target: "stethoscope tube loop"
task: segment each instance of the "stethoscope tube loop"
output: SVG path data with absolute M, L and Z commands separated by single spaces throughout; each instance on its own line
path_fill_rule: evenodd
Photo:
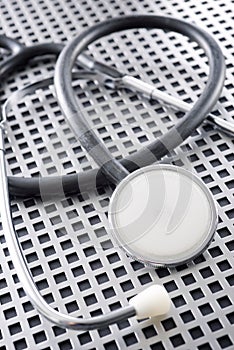
M 111 154 L 99 140 L 86 121 L 81 109 L 78 105 L 76 99 L 71 83 L 71 72 L 76 59 L 88 46 L 96 40 L 112 33 L 124 30 L 136 28 L 155 28 L 173 31 L 180 33 L 187 36 L 192 40 L 196 41 L 204 50 L 208 58 L 210 66 L 209 77 L 205 88 L 198 100 L 191 109 L 176 125 L 160 138 L 149 145 L 148 149 L 155 155 L 155 159 L 159 159 L 183 142 L 200 125 L 212 108 L 216 102 L 222 89 L 225 75 L 225 68 L 223 55 L 219 47 L 213 38 L 203 30 L 193 25 L 182 20 L 178 20 L 171 17 L 150 15 L 137 15 L 135 16 L 126 16 L 118 18 L 114 18 L 97 24 L 89 28 L 73 39 L 64 49 L 58 59 L 55 71 L 55 83 L 56 91 L 59 103 L 71 127 L 78 136 L 82 146 L 90 151 L 91 145 L 95 149 L 95 153 L 91 154 L 96 162 L 101 168 L 103 173 L 115 184 L 119 183 L 125 175 L 124 168 L 129 168 L 124 164 L 116 161 Z M 143 166 L 149 165 L 146 156 L 147 150 L 143 149 L 135 153 L 131 158 L 132 162 L 137 164 L 140 159 L 144 159 Z M 88 143 L 84 135 L 88 132 L 89 139 Z M 131 171 L 136 170 L 131 168 Z
M 79 183 L 85 183 L 89 189 L 89 184 L 94 182 L 95 177 L 97 187 L 105 186 L 110 182 L 99 170 L 90 170 L 84 174 L 50 177 L 46 177 L 41 179 L 33 178 L 15 177 L 9 176 L 9 188 L 11 195 L 23 197 L 32 196 L 40 196 L 40 184 L 48 183 L 55 184 L 58 182 L 63 183 L 64 193 L 68 195 L 80 192 Z M 63 47 L 62 44 L 39 44 L 35 46 L 25 47 L 20 43 L 15 51 L 21 51 L 16 55 L 4 61 L 0 68 L 0 73 L 1 81 L 8 74 L 14 71 L 20 66 L 24 64 L 32 58 L 49 54 L 58 55 Z M 195 31 L 199 31 L 199 38 L 205 36 L 202 42 L 207 41 L 207 46 L 211 45 L 210 50 L 212 54 L 209 60 L 212 64 L 213 58 L 215 63 L 211 65 L 212 69 L 210 72 L 211 79 L 215 72 L 215 80 L 219 89 L 223 81 L 225 68 L 223 56 L 221 51 L 215 41 L 206 33 L 202 30 L 186 23 L 182 21 L 184 25 L 180 26 L 180 31 L 183 35 L 185 27 L 190 31 L 193 37 L 197 36 Z M 130 172 L 136 170 L 139 166 L 150 165 L 153 157 L 156 162 L 169 152 L 168 147 L 163 147 L 161 140 L 156 140 L 146 148 L 120 161 L 121 164 Z M 94 64 L 90 58 L 83 54 L 79 56 L 84 64 L 92 69 L 98 66 L 99 63 L 95 61 Z M 211 88 L 206 101 L 213 101 L 218 92 L 214 90 L 215 95 L 213 99 L 208 96 L 213 93 Z M 202 115 L 203 108 L 199 109 L 196 107 L 198 117 Z M 186 122 L 186 134 L 189 134 L 190 129 Z M 147 160 L 147 155 L 151 153 L 150 164 Z M 11 39 L 3 37 L 4 41 L 12 41 Z M 174 19 L 174 26 L 180 21 Z M 10 49 L 11 46 L 4 43 L 5 47 Z M 105 64 L 101 71 L 105 73 Z M 208 90 L 210 85 L 209 82 L 205 89 Z M 164 24 L 168 25 L 167 20 Z M 179 142 L 181 141 L 181 137 L 179 137 Z M 190 119 L 191 123 L 193 118 Z M 87 179 L 91 180 L 90 183 Z

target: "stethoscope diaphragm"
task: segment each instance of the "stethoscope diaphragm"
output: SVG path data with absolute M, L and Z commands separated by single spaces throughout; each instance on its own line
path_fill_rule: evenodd
M 175 266 L 189 261 L 202 253 L 211 241 L 216 229 L 218 218 L 216 207 L 212 196 L 207 188 L 199 178 L 190 172 L 182 168 L 171 165 L 153 165 L 138 170 L 130 174 L 118 185 L 113 194 L 110 203 L 108 215 L 110 224 L 110 231 L 119 246 L 130 256 L 146 265 L 157 266 Z

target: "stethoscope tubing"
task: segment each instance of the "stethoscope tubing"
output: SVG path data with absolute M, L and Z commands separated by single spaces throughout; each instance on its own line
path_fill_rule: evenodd
M 58 99 L 61 107 L 82 144 L 93 156 L 100 169 L 95 170 L 99 180 L 107 177 L 111 183 L 117 184 L 130 172 L 139 167 L 148 165 L 166 154 L 189 136 L 200 124 L 212 108 L 218 98 L 222 88 L 225 70 L 223 56 L 221 51 L 215 41 L 205 32 L 188 23 L 168 17 L 147 15 L 148 16 L 128 16 L 100 23 L 87 30 L 71 42 L 63 51 L 56 66 L 55 75 L 55 83 Z M 146 28 L 158 28 L 177 31 L 190 37 L 203 47 L 209 59 L 210 71 L 208 82 L 199 100 L 180 122 L 159 140 L 152 143 L 146 148 L 127 158 L 118 163 L 98 140 L 94 133 L 90 132 L 90 128 L 76 102 L 71 83 L 72 75 L 72 68 L 78 55 L 93 41 L 105 35 L 121 30 L 142 27 L 142 23 L 147 23 Z M 49 320 L 61 327 L 79 330 L 89 330 L 103 327 L 136 315 L 135 307 L 129 305 L 107 314 L 89 319 L 77 318 L 63 314 L 55 310 L 45 302 L 36 287 L 23 256 L 11 217 L 10 200 L 9 196 L 4 145 L 4 120 L 0 127 L 0 176 L 1 182 L 0 197 L 5 199 L 0 202 L 0 209 L 7 245 L 19 278 L 36 309 Z M 8 46 L 13 50 L 14 56 L 1 66 L 1 78 L 27 60 L 48 54 L 59 54 L 62 47 L 56 44 L 41 44 L 31 47 L 18 47 L 12 41 Z M 71 185 L 70 176 L 53 178 L 67 181 Z M 39 192 L 42 179 L 38 179 L 39 183 Z M 89 180 L 93 183 L 92 172 Z M 93 146 L 98 147 L 93 154 Z M 62 91 L 67 93 L 62 96 Z M 86 182 L 88 177 L 85 172 Z M 76 184 L 80 187 L 80 183 Z
M 225 67 L 223 55 L 219 47 L 213 38 L 202 30 L 186 22 L 166 17 L 148 15 L 146 16 L 134 16 L 134 21 L 137 20 L 137 24 L 133 23 L 133 16 L 118 20 L 113 30 L 113 20 L 109 21 L 107 28 L 104 28 L 102 23 L 95 26 L 74 39 L 72 51 L 77 43 L 82 42 L 83 48 L 100 35 L 109 33 L 118 28 L 132 28 L 135 26 L 142 27 L 142 23 L 147 23 L 148 27 L 155 25 L 154 19 L 157 18 L 159 28 L 165 26 L 165 30 L 174 30 L 186 35 L 195 40 L 203 47 L 208 56 L 210 65 L 210 72 L 208 81 L 205 89 L 202 94 L 200 99 L 179 123 L 159 139 L 153 142 L 147 147 L 120 161 L 121 168 L 126 168 L 127 172 L 131 172 L 141 167 L 149 165 L 165 156 L 169 151 L 188 137 L 201 123 L 212 108 L 217 99 L 222 88 L 225 74 Z M 96 187 L 105 186 L 112 182 L 99 169 L 95 169 L 79 174 L 40 178 L 8 177 L 10 194 L 21 197 L 32 196 L 40 196 L 40 188 L 50 187 L 52 196 L 54 194 L 53 190 L 58 182 L 62 184 L 65 194 L 70 195 L 75 193 L 79 193 L 81 188 L 85 186 L 90 190 L 95 184 Z M 7 64 L 0 71 L 0 75 L 1 79 L 8 74 L 13 72 L 16 68 L 28 61 L 36 57 L 49 54 L 58 55 L 64 47 L 60 44 L 39 44 L 39 45 L 28 47 L 22 47 L 18 54 L 7 60 Z M 70 99 L 72 95 L 73 104 L 75 103 L 73 93 L 71 89 L 69 76 L 78 51 L 83 51 L 78 47 L 69 70 L 67 67 L 65 72 L 61 72 L 64 67 L 64 62 L 70 53 L 71 49 L 64 50 L 58 63 L 57 67 L 57 87 L 61 84 L 62 78 L 65 78 L 61 86 L 68 89 Z M 76 105 L 76 120 L 73 119 L 76 126 L 81 118 L 85 129 L 80 133 L 83 137 L 86 129 L 90 134 L 90 128 L 87 124 L 81 111 L 77 110 L 77 102 Z M 102 159 L 99 162 L 107 172 L 113 159 L 112 155 L 108 155 L 110 162 Z M 71 105 L 70 100 L 64 101 L 61 90 L 65 91 L 60 88 L 59 99 L 63 109 L 65 103 Z M 94 139 L 95 145 L 95 149 L 103 148 L 99 140 Z M 90 64 L 91 60 L 87 61 L 87 57 L 84 56 L 83 61 L 86 59 L 86 65 L 93 69 L 93 65 Z M 116 179 L 114 183 L 118 183 L 121 179 Z M 83 143 L 87 146 L 87 140 Z M 77 134 L 77 127 L 75 131 Z
M 44 299 L 40 294 L 34 282 L 22 252 L 14 227 L 11 215 L 6 166 L 3 143 L 4 134 L 2 128 L 0 128 L 0 179 L 1 183 L 0 190 L 0 198 L 5 199 L 0 201 L 0 208 L 2 224 L 4 229 L 6 242 L 14 265 L 16 269 L 19 279 L 25 291 L 30 298 L 30 300 L 39 313 L 43 315 L 44 317 L 58 326 L 65 328 L 76 330 L 89 330 L 104 327 L 130 317 L 135 316 L 136 312 L 133 306 L 130 305 L 104 315 L 93 317 L 89 319 L 76 318 L 62 313 L 52 308 Z
M 112 183 L 117 184 L 132 171 L 139 167 L 139 161 L 144 160 L 142 166 L 149 165 L 147 158 L 149 151 L 155 156 L 155 160 L 160 159 L 190 136 L 203 121 L 212 109 L 218 98 L 222 89 L 225 76 L 225 67 L 223 55 L 216 41 L 207 33 L 201 29 L 196 27 L 190 23 L 170 17 L 153 15 L 137 15 L 110 19 L 99 23 L 89 28 L 73 39 L 64 49 L 58 59 L 55 69 L 55 85 L 58 101 L 63 112 L 66 117 L 68 122 L 78 137 L 81 144 L 90 154 L 101 169 L 102 172 L 109 178 Z M 152 143 L 134 154 L 131 158 L 131 166 L 135 164 L 134 169 L 129 169 L 126 165 L 126 160 L 122 162 L 117 162 L 113 156 L 106 148 L 89 126 L 81 109 L 78 105 L 74 91 L 72 87 L 72 80 L 71 75 L 73 66 L 77 58 L 90 44 L 106 35 L 124 30 L 142 28 L 154 28 L 177 32 L 184 35 L 197 42 L 199 46 L 203 48 L 208 58 L 210 69 L 208 80 L 205 88 L 200 97 L 190 110 L 178 123 L 162 136 Z M 150 160 L 152 164 L 152 157 Z
M 25 46 L 17 41 L 11 38 L 7 37 L 4 35 L 0 35 L 0 47 L 7 50 L 8 51 L 10 51 L 12 55 L 17 55 Z

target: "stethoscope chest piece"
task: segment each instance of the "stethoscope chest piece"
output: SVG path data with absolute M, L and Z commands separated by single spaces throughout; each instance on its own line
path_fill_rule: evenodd
M 182 168 L 171 165 L 153 165 L 138 170 L 130 174 L 118 185 L 113 194 L 110 203 L 108 214 L 110 225 L 110 231 L 118 245 L 131 257 L 147 265 L 156 266 L 173 266 L 190 261 L 204 251 L 211 241 L 216 229 L 218 216 L 214 201 L 209 191 L 200 179 L 190 172 Z

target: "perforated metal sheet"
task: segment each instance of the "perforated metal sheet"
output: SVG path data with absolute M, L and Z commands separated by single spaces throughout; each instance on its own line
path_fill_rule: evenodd
M 151 269 L 131 260 L 120 250 L 115 248 L 105 229 L 107 222 L 106 215 L 110 191 L 89 192 L 82 197 L 37 200 L 30 198 L 12 203 L 14 221 L 24 253 L 36 283 L 45 299 L 53 307 L 75 316 L 97 315 L 127 304 L 127 300 L 148 285 L 156 282 L 164 285 L 170 294 L 173 305 L 168 315 L 156 319 L 140 321 L 132 319 L 99 331 L 85 332 L 66 331 L 50 324 L 33 309 L 14 270 L 4 237 L 4 232 L 0 232 L 1 249 L 0 260 L 0 349 L 103 349 L 107 350 L 128 349 L 215 349 L 234 349 L 233 266 L 233 226 L 234 220 L 233 197 L 233 166 L 234 162 L 233 141 L 205 124 L 182 146 L 173 153 L 174 162 L 195 172 L 207 184 L 218 204 L 219 224 L 215 238 L 208 250 L 191 264 L 173 269 Z M 234 68 L 233 61 L 234 12 L 233 1 L 194 1 L 170 0 L 166 1 L 64 0 L 0 0 L 1 33 L 17 39 L 28 45 L 37 42 L 66 42 L 86 27 L 108 17 L 131 13 L 145 13 L 168 14 L 194 22 L 216 37 L 226 57 L 227 70 L 225 86 L 214 113 L 233 121 Z M 95 168 L 95 164 L 80 146 L 65 120 L 57 104 L 52 86 L 21 101 L 11 114 L 8 128 L 7 155 L 9 174 L 29 176 L 64 174 Z M 195 101 L 205 83 L 208 70 L 203 52 L 180 35 L 160 31 L 134 30 L 113 35 L 96 43 L 91 49 L 95 57 L 154 84 L 189 102 Z M 96 82 L 76 82 L 75 87 L 86 117 L 112 153 L 118 158 L 128 155 L 166 131 L 182 115 L 153 102 L 149 103 L 136 94 L 107 90 Z M 27 71 L 22 68 L 16 75 L 10 77 L 1 90 L 1 101 L 22 85 L 47 76 L 54 72 L 54 59 L 43 59 L 42 62 L 34 62 Z M 6 52 L 1 51 L 1 59 L 5 59 Z

